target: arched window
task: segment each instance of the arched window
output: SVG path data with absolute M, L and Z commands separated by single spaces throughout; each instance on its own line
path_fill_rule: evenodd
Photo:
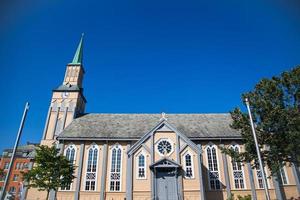
M 215 190 L 220 189 L 219 172 L 218 167 L 218 163 L 216 150 L 216 146 L 214 145 L 209 145 L 206 150 L 207 154 L 208 168 L 208 173 L 210 189 L 213 190 Z
M 113 147 L 111 151 L 111 163 L 110 180 L 110 191 L 120 191 L 121 189 L 121 168 L 122 154 L 122 150 L 120 145 L 117 145 Z
M 64 156 L 69 160 L 71 164 L 75 164 L 76 148 L 76 146 L 72 144 L 73 145 L 70 145 L 65 149 Z M 61 189 L 62 190 L 70 190 L 71 188 L 71 184 L 67 184 L 69 185 L 62 186 Z
M 75 160 L 75 157 L 76 149 L 75 145 L 70 145 L 65 151 L 65 156 L 70 162 L 70 163 L 74 164 Z
M 235 189 L 241 189 L 245 188 L 244 181 L 244 176 L 242 163 L 236 161 L 232 158 L 231 162 L 232 164 L 232 169 L 234 181 L 235 187 Z M 230 147 L 232 150 L 238 153 L 240 150 L 239 146 L 235 144 Z
M 144 154 L 142 152 L 137 158 L 137 178 L 140 179 L 145 179 L 146 177 L 146 158 Z
M 88 150 L 88 158 L 86 171 L 85 184 L 85 190 L 90 191 L 94 191 L 96 187 L 97 168 L 98 160 L 98 146 L 94 144 Z
M 185 177 L 188 178 L 192 178 L 194 177 L 193 168 L 193 162 L 191 154 L 189 152 L 184 155 L 185 165 Z

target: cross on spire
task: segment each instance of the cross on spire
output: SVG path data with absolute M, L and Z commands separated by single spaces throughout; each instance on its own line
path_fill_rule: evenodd
M 167 120 L 166 113 L 162 112 L 161 115 L 160 121 L 165 120 Z

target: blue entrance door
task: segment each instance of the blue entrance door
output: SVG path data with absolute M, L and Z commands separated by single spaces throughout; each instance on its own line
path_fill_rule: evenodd
M 177 193 L 177 185 L 176 172 L 174 169 L 171 169 L 167 170 L 160 170 L 156 171 L 156 189 L 157 193 L 156 196 L 158 200 L 178 200 Z

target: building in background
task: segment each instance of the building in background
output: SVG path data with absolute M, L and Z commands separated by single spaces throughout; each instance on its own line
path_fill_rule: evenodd
M 27 145 L 23 146 L 19 146 L 17 149 L 14 161 L 12 166 L 12 170 L 9 178 L 6 190 L 8 196 L 15 197 L 12 199 L 17 199 L 15 200 L 21 199 L 22 195 L 26 196 L 25 195 L 26 191 L 24 190 L 22 176 L 21 172 L 25 172 L 31 169 L 33 165 L 34 158 L 35 152 L 35 144 L 32 144 L 28 143 Z M 12 154 L 13 150 L 14 149 L 5 149 L 2 154 L 0 162 L 0 169 L 3 170 L 4 174 L 3 176 L 0 176 L 0 189 L 2 193 L 3 191 L 3 187 L 5 179 L 8 169 Z
M 220 151 L 219 146 L 229 147 L 240 152 L 245 150 L 240 133 L 230 127 L 232 120 L 229 113 L 217 114 L 85 114 L 85 101 L 82 84 L 84 73 L 82 61 L 82 37 L 72 62 L 67 65 L 63 82 L 58 88 L 54 89 L 46 121 L 43 137 L 41 144 L 46 145 L 58 145 L 64 155 L 76 166 L 73 183 L 50 194 L 50 199 L 69 200 L 125 200 L 151 200 L 155 199 L 166 200 L 226 200 L 231 194 L 238 195 L 251 195 L 254 200 L 264 199 L 264 193 L 261 172 L 251 168 L 249 163 L 242 163 L 236 162 Z M 296 198 L 300 196 L 300 186 L 295 167 L 285 166 L 278 177 L 268 179 L 269 190 L 272 199 L 288 199 L 292 197 Z M 28 191 L 27 200 L 40 200 L 45 199 L 46 193 L 32 188 Z M 149 94 L 153 98 L 161 98 L 153 94 Z M 267 171 L 268 177 L 271 172 Z M 161 76 L 158 72 L 156 76 Z

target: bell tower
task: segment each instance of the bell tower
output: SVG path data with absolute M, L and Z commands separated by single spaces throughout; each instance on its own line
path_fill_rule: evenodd
M 83 62 L 83 33 L 73 59 L 71 63 L 67 64 L 64 79 L 62 84 L 57 88 L 53 90 L 52 97 L 50 105 L 48 112 L 45 126 L 42 139 L 41 144 L 46 145 L 50 145 L 54 143 L 56 139 L 64 129 L 66 127 L 71 123 L 73 119 L 83 114 L 85 109 L 86 100 L 83 94 L 82 81 L 83 83 L 84 70 L 82 60 Z

